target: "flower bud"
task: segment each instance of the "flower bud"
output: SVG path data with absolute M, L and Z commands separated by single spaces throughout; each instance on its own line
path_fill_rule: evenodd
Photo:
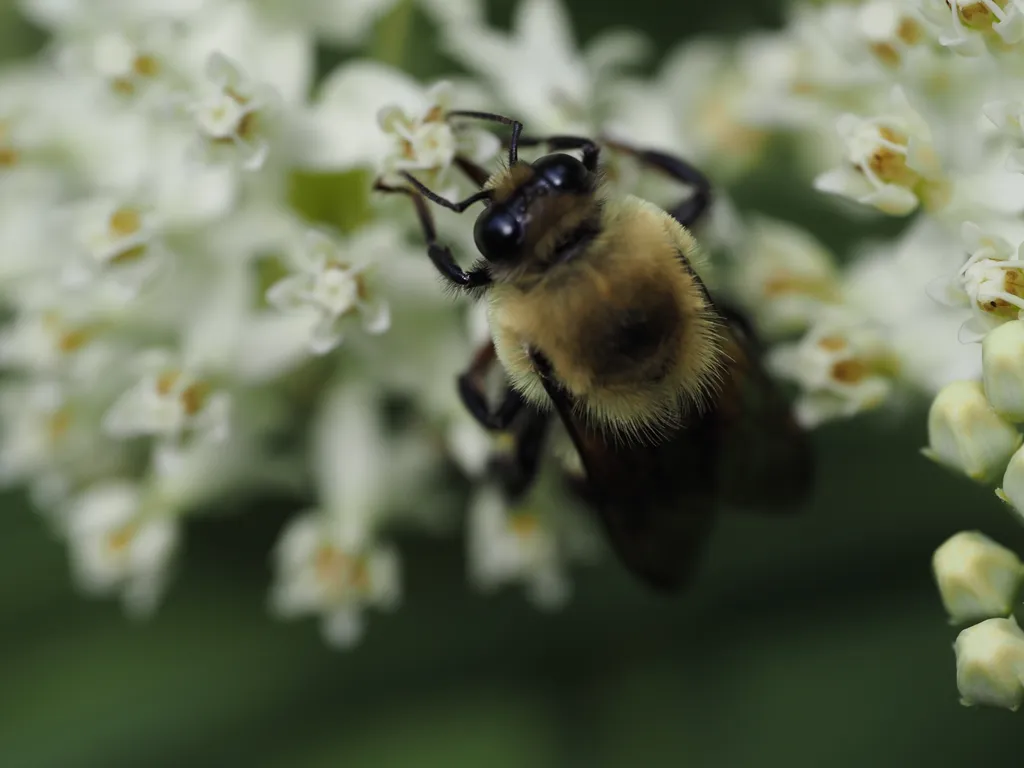
M 961 703 L 967 706 L 980 705 L 996 706 L 1016 710 L 1024 700 L 1024 634 L 1014 619 L 992 618 L 963 630 L 959 635 L 954 645 L 957 668 L 957 683 L 961 698 Z
M 955 381 L 945 386 L 936 396 L 930 408 L 928 420 L 929 447 L 921 451 L 929 458 L 979 482 L 988 482 L 1005 468 L 1011 456 L 1021 444 L 1022 438 L 1014 426 L 999 416 L 986 399 L 981 383 L 973 381 Z
M 996 489 L 996 494 L 1001 500 L 1010 505 L 1018 516 L 1024 519 L 1024 447 L 1016 452 L 1011 458 L 1004 474 L 1001 488 Z
M 1024 422 L 1024 322 L 1016 320 L 997 327 L 986 335 L 982 344 L 982 357 L 984 392 L 990 404 L 1003 417 L 1014 422 Z
M 963 531 L 951 537 L 934 552 L 932 564 L 933 571 L 944 606 L 954 624 L 1006 615 L 1010 613 L 1024 574 L 1024 566 L 1015 553 L 993 541 L 979 532 Z

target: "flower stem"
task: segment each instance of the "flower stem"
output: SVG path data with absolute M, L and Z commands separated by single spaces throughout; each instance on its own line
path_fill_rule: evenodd
M 409 39 L 414 23 L 414 0 L 400 0 L 378 23 L 375 30 L 371 50 L 373 57 L 379 61 L 401 69 L 406 61 Z

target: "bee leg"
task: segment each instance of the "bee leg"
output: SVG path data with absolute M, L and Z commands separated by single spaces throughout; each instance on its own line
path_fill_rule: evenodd
M 659 151 L 640 149 L 614 141 L 605 141 L 609 148 L 634 156 L 643 164 L 660 171 L 668 176 L 693 188 L 694 192 L 685 200 L 668 212 L 685 227 L 690 228 L 699 220 L 709 207 L 712 197 L 710 180 L 699 170 L 682 159 Z
M 513 432 L 514 448 L 510 454 L 499 454 L 492 459 L 490 468 L 501 485 L 509 503 L 515 504 L 529 491 L 537 477 L 550 422 L 548 414 L 528 406 L 517 421 Z
M 563 135 L 543 137 L 519 137 L 518 146 L 523 147 L 545 145 L 548 150 L 582 150 L 582 162 L 589 172 L 597 171 L 600 148 L 598 144 L 589 138 Z
M 471 415 L 486 429 L 494 431 L 506 430 L 525 404 L 518 390 L 508 387 L 503 400 L 496 410 L 492 410 L 487 402 L 484 392 L 484 378 L 496 360 L 496 354 L 493 343 L 489 341 L 478 349 L 468 369 L 457 378 L 457 385 L 460 398 Z
M 518 161 L 518 147 L 520 143 L 520 136 L 523 126 L 521 122 L 499 114 L 486 112 L 462 110 L 454 110 L 447 113 L 446 119 L 455 118 L 464 118 L 501 123 L 511 127 L 511 136 L 508 148 L 508 163 L 510 167 L 516 165 Z
M 465 271 L 456 262 L 449 247 L 438 242 L 432 215 L 427 207 L 423 197 L 415 190 L 408 187 L 388 185 L 379 180 L 374 184 L 374 190 L 386 193 L 403 194 L 409 196 L 414 205 L 427 243 L 428 255 L 437 270 L 449 283 L 458 288 L 472 289 L 488 285 L 492 282 L 489 272 L 484 268 Z M 446 201 L 449 207 L 462 204 L 455 204 Z

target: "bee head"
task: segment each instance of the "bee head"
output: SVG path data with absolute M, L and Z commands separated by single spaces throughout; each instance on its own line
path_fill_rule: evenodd
M 531 204 L 539 198 L 559 194 L 577 195 L 586 193 L 594 186 L 593 174 L 576 158 L 567 154 L 558 153 L 546 155 L 530 165 L 533 173 L 507 199 L 491 204 L 477 219 L 474 230 L 475 244 L 483 257 L 493 263 L 507 263 L 521 255 L 526 239 L 526 231 L 531 219 Z

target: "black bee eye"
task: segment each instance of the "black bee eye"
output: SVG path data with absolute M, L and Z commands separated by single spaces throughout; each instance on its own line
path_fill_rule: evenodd
M 483 212 L 477 219 L 474 230 L 475 243 L 481 254 L 489 261 L 501 261 L 510 259 L 519 254 L 523 243 L 524 233 L 522 224 L 514 214 L 505 208 L 495 207 Z
M 590 186 L 591 175 L 582 162 L 567 154 L 552 154 L 541 158 L 533 164 L 535 172 L 554 190 L 565 192 L 583 192 Z

